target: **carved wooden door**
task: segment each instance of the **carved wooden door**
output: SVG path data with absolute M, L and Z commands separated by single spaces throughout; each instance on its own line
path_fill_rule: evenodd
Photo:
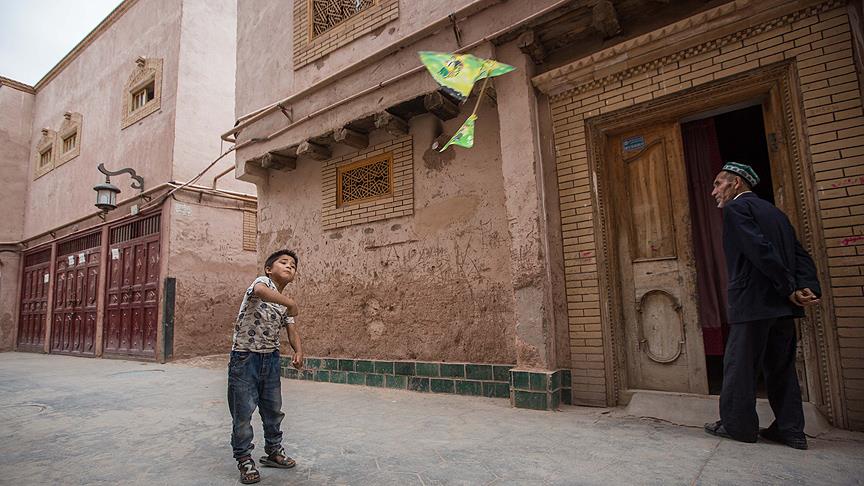
M 56 283 L 54 288 L 53 315 L 50 348 L 51 353 L 87 356 L 95 356 L 96 336 L 97 291 L 100 262 L 101 233 L 95 233 L 58 245 L 58 255 L 55 264 Z
M 611 193 L 614 209 L 619 292 L 622 306 L 618 315 L 623 318 L 628 388 L 708 394 L 703 345 L 697 310 L 696 285 L 687 186 L 680 127 L 676 122 L 656 124 L 609 137 L 607 149 L 612 178 Z
M 47 249 L 33 253 L 24 256 L 24 266 L 21 284 L 19 324 L 17 342 L 19 351 L 43 352 L 45 336 L 50 266 L 51 249 Z

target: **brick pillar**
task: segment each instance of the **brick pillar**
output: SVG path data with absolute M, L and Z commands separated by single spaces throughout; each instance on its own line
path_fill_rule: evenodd
M 511 242 L 510 261 L 515 302 L 517 364 L 512 373 L 531 371 L 547 374 L 569 366 L 569 354 L 567 346 L 566 312 L 563 279 L 563 261 L 560 236 L 560 216 L 553 158 L 550 151 L 551 143 L 541 133 L 537 96 L 531 82 L 533 63 L 512 42 L 499 48 L 496 54 L 498 60 L 515 66 L 517 70 L 495 79 L 500 129 L 502 171 L 505 190 L 505 204 Z M 530 402 L 529 408 L 555 408 L 548 387 L 543 387 L 548 397 L 527 396 L 528 391 L 515 387 L 511 376 L 511 403 L 520 407 Z M 538 400 L 546 403 L 545 407 L 538 406 Z

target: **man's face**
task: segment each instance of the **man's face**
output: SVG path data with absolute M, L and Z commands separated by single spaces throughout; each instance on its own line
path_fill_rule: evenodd
M 713 190 L 711 194 L 717 203 L 717 208 L 722 208 L 740 192 L 741 182 L 737 176 L 721 171 L 715 178 L 713 185 Z
M 288 255 L 282 255 L 277 259 L 269 269 L 269 274 L 271 278 L 275 278 L 286 283 L 293 281 L 296 273 L 296 263 L 292 257 Z

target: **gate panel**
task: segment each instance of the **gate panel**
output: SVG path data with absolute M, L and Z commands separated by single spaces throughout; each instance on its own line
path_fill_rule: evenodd
M 41 352 L 44 348 L 45 330 L 49 283 L 47 279 L 49 275 L 51 249 L 46 249 L 41 251 L 24 256 L 24 266 L 21 284 L 19 321 L 18 325 L 17 346 L 19 351 Z
M 104 336 L 104 354 L 151 359 L 156 359 L 156 351 L 159 267 L 160 257 L 160 214 L 148 218 L 111 229 L 108 269 L 109 280 L 106 290 L 106 316 Z
M 86 356 L 95 356 L 95 335 L 97 304 L 96 300 L 100 262 L 101 233 L 94 233 L 58 244 L 58 256 L 55 262 L 57 281 L 55 287 L 54 314 L 50 349 L 52 353 Z

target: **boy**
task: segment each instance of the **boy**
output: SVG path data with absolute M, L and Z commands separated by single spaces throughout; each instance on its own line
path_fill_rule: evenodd
M 237 318 L 229 364 L 228 381 L 228 402 L 233 424 L 231 440 L 234 458 L 238 461 L 238 468 L 241 473 L 240 483 L 248 484 L 260 482 L 260 474 L 251 456 L 253 435 L 251 417 L 257 405 L 262 419 L 265 438 L 265 454 L 260 459 L 262 465 L 280 468 L 293 468 L 296 462 L 286 455 L 281 443 L 282 437 L 280 425 L 284 415 L 281 410 L 281 396 L 279 334 L 282 327 L 286 328 L 290 344 L 294 351 L 292 365 L 299 370 L 303 365 L 303 355 L 300 337 L 293 318 L 299 313 L 295 300 L 281 293 L 287 284 L 294 279 L 298 261 L 296 254 L 290 250 L 279 250 L 268 257 L 264 265 L 265 275 L 256 279 L 247 290 Z

